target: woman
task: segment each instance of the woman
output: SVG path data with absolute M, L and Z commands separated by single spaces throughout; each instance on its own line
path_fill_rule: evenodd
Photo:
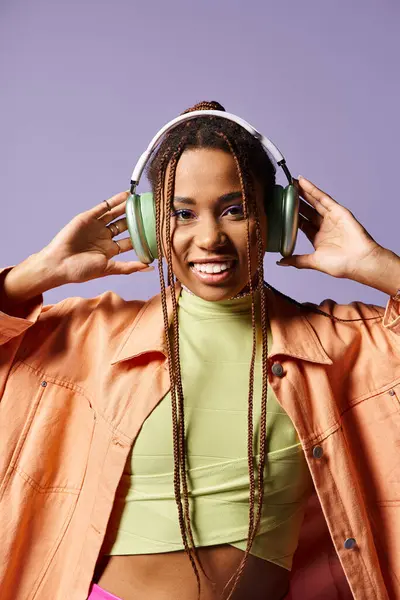
M 40 294 L 67 282 L 81 282 L 111 274 L 132 273 L 149 268 L 146 264 L 113 260 L 133 247 L 129 238 L 115 240 L 115 234 L 126 231 L 125 204 L 128 194 L 122 193 L 75 217 L 42 251 L 2 274 L 2 312 L 0 316 L 1 440 L 0 588 L 2 600 L 107 598 L 212 599 L 221 597 L 278 600 L 286 595 L 306 502 L 313 482 L 354 599 L 399 599 L 399 467 L 395 449 L 400 441 L 400 315 L 399 311 L 400 257 L 378 245 L 348 211 L 303 177 L 296 183 L 302 196 L 300 227 L 314 246 L 314 253 L 282 259 L 279 264 L 317 270 L 363 283 L 390 295 L 387 310 L 361 304 L 340 307 L 329 301 L 319 307 L 299 305 L 263 284 L 263 255 L 268 244 L 267 210 L 275 181 L 275 169 L 258 141 L 237 125 L 218 118 L 203 117 L 184 124 L 166 136 L 148 170 L 156 200 L 158 254 L 167 258 L 169 282 L 178 281 L 172 294 L 160 272 L 161 294 L 148 302 L 124 301 L 110 291 L 94 299 L 70 298 L 54 306 L 41 307 Z M 202 103 L 193 108 L 223 110 L 219 104 Z

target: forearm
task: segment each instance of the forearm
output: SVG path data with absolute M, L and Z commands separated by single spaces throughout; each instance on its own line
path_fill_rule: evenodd
M 57 271 L 46 256 L 44 251 L 31 255 L 24 261 L 9 271 L 4 280 L 2 294 L 2 305 L 11 309 L 34 298 L 51 289 L 58 287 L 63 283 L 57 276 Z
M 393 252 L 378 245 L 376 250 L 366 259 L 359 266 L 349 278 L 369 286 L 385 293 L 393 297 L 400 288 L 400 257 Z

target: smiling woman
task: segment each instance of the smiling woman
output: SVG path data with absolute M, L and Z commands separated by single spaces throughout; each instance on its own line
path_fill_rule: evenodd
M 174 129 L 164 129 L 148 170 L 154 196 L 144 209 L 151 225 L 151 244 L 135 235 L 145 222 L 136 210 L 143 197 L 134 193 L 139 178 L 131 177 L 132 194 L 120 193 L 73 218 L 46 247 L 17 266 L 0 272 L 0 600 L 106 599 L 111 600 L 281 600 L 290 588 L 289 600 L 389 600 L 400 600 L 400 520 L 398 511 L 400 476 L 398 457 L 392 449 L 400 446 L 400 257 L 376 243 L 350 212 L 305 178 L 290 182 L 284 193 L 275 184 L 275 169 L 258 133 L 238 117 L 226 116 L 220 104 L 201 103 L 194 118 L 187 114 Z M 320 307 L 291 300 L 263 281 L 263 260 L 266 249 L 284 255 L 279 264 L 317 269 L 335 277 L 347 277 L 390 294 L 386 310 L 356 302 L 345 307 L 326 300 Z M 42 306 L 42 292 L 64 284 L 145 270 L 158 257 L 161 294 L 145 302 L 126 301 L 109 291 L 96 298 L 68 298 L 56 306 Z M 306 504 L 314 485 L 326 538 L 311 524 L 305 547 L 299 541 Z M 291 255 L 297 230 L 299 204 L 301 230 L 314 247 L 309 254 Z M 319 587 L 310 573 L 325 560 L 328 569 Z M 132 249 L 132 242 L 142 262 L 117 260 L 119 255 Z M 114 238 L 129 229 L 130 236 Z M 169 287 L 163 276 L 166 265 Z

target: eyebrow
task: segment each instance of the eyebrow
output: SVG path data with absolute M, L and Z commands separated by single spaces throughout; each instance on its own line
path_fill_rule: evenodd
M 218 202 L 222 204 L 235 200 L 239 198 L 242 199 L 242 191 L 235 191 L 223 195 L 218 198 Z M 192 206 L 196 205 L 196 201 L 192 198 L 188 197 L 175 196 L 173 200 L 173 204 L 183 204 Z

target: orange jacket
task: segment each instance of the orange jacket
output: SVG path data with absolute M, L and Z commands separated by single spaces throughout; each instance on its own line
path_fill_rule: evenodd
M 39 298 L 24 319 L 0 314 L 0 600 L 85 600 L 110 516 L 114 495 L 132 443 L 146 418 L 169 389 L 162 314 L 159 295 L 147 302 L 125 301 L 111 291 L 93 299 L 70 298 L 52 306 L 42 306 Z M 302 310 L 268 290 L 267 295 L 273 342 L 269 357 L 269 380 L 277 398 L 298 430 L 320 503 L 310 502 L 311 517 L 307 516 L 291 576 L 290 600 L 333 600 L 350 598 L 349 585 L 356 600 L 400 600 L 400 304 L 390 300 L 386 309 L 356 303 L 344 307 L 327 300 L 320 308 L 343 319 L 378 318 L 342 324 L 312 312 L 307 305 Z M 321 505 L 325 519 L 311 518 Z M 331 536 L 324 535 L 325 521 Z

